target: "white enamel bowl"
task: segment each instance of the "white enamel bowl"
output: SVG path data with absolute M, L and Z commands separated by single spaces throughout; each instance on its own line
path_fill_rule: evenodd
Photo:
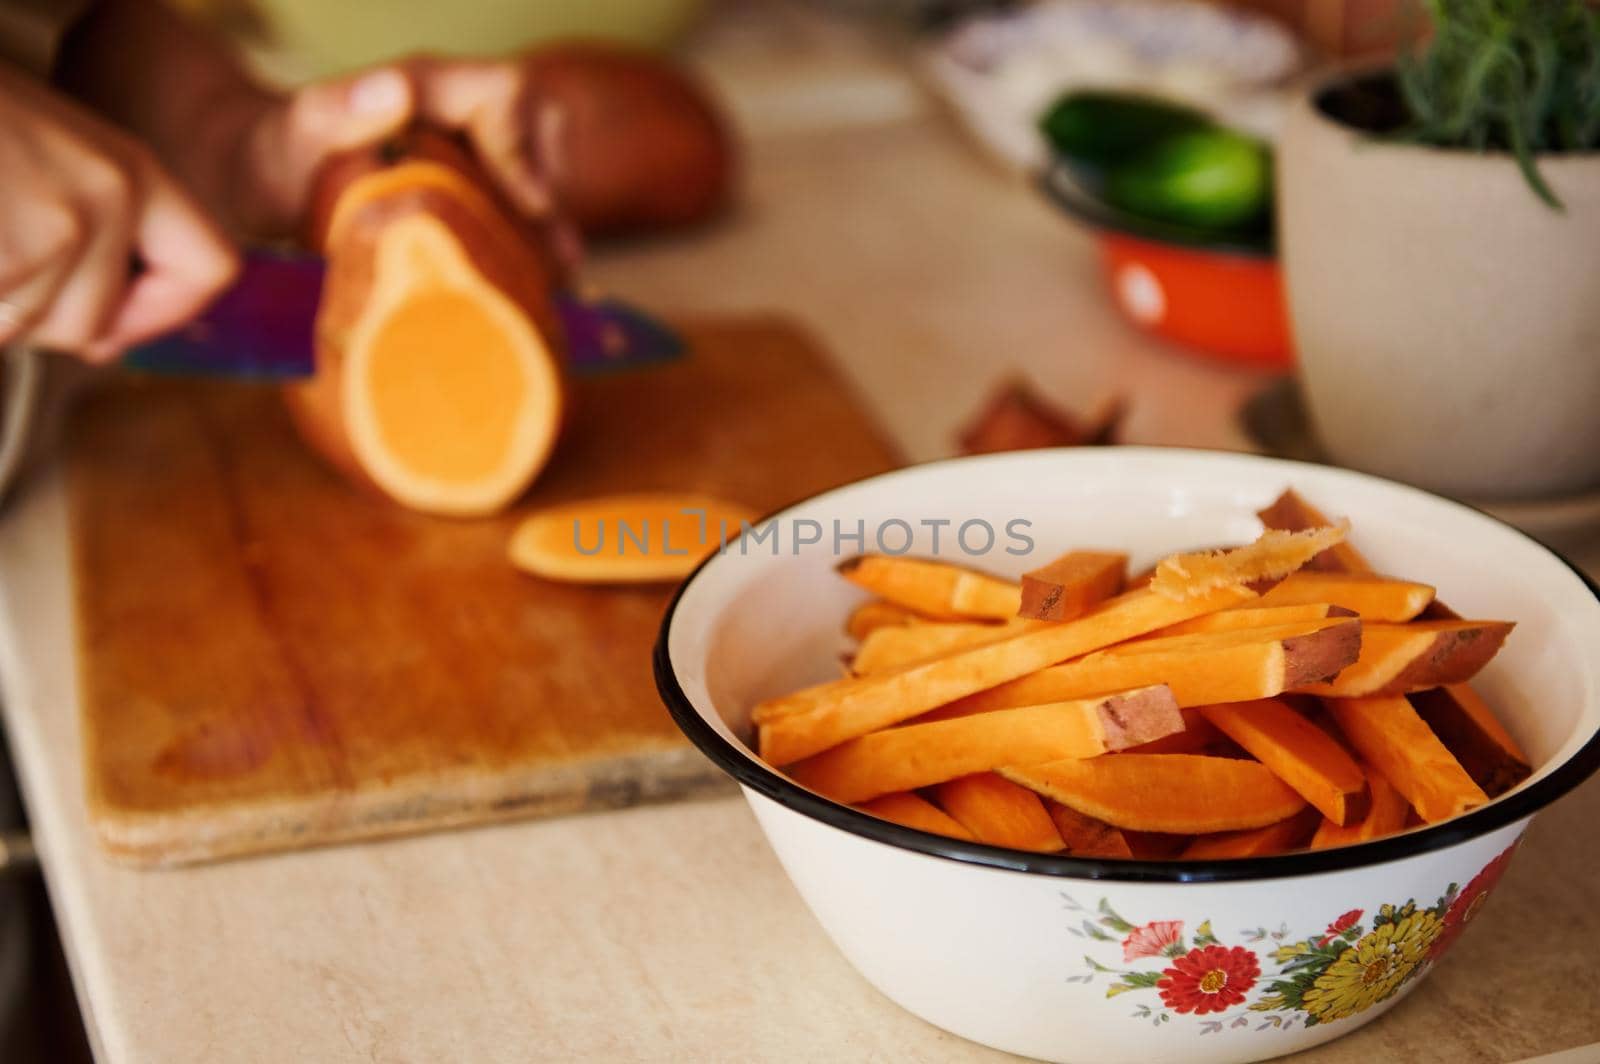
M 845 956 L 887 997 L 943 1029 L 1001 1049 L 1056 1061 L 1249 1061 L 1276 1056 L 1333 1039 L 1381 1015 L 1425 975 L 1472 919 L 1532 814 L 1582 781 L 1600 765 L 1600 603 L 1593 588 L 1562 560 L 1508 525 L 1427 493 L 1354 472 L 1253 456 L 1140 448 L 1024 452 L 938 463 L 889 474 L 826 493 L 776 515 L 781 541 L 713 557 L 685 584 L 665 618 L 655 662 L 660 692 L 686 735 L 740 783 L 762 829 L 802 896 Z M 1041 855 L 964 843 L 893 825 L 821 799 L 759 762 L 749 747 L 748 709 L 762 698 L 836 676 L 842 621 L 861 594 L 834 575 L 833 520 L 848 534 L 864 520 L 869 550 L 877 527 L 898 518 L 919 531 L 912 552 L 933 553 L 928 520 L 945 519 L 941 555 L 1014 575 L 1073 545 L 1128 548 L 1137 567 L 1175 549 L 1249 540 L 1260 530 L 1253 513 L 1290 485 L 1326 511 L 1352 519 L 1355 541 L 1379 569 L 1434 583 L 1462 615 L 1516 620 L 1518 627 L 1478 683 L 1538 766 L 1532 778 L 1491 804 L 1457 820 L 1358 847 L 1227 862 L 1122 862 Z M 999 534 L 995 552 L 976 558 L 953 548 L 952 530 L 973 519 L 986 520 Z M 1032 554 L 1006 554 L 1008 521 L 1031 521 Z M 790 532 L 808 519 L 823 530 L 822 542 L 794 551 Z M 1329 926 L 1357 909 L 1345 930 Z

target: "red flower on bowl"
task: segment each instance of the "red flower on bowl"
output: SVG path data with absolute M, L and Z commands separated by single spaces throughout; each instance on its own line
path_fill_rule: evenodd
M 1430 957 L 1435 959 L 1443 955 L 1477 915 L 1487 897 L 1508 867 L 1516 848 L 1515 842 L 1485 866 L 1456 896 L 1445 915 L 1441 932 L 1431 948 Z
M 1241 1003 L 1260 975 L 1260 964 L 1254 951 L 1241 947 L 1226 947 L 1214 944 L 1194 949 L 1164 970 L 1156 986 L 1164 1003 L 1175 1012 L 1202 1014 L 1221 1012 Z
M 1127 962 L 1146 957 L 1159 956 L 1167 953 L 1168 949 L 1181 940 L 1183 921 L 1166 920 L 1150 922 L 1132 931 L 1123 941 L 1123 960 Z
M 1363 914 L 1363 909 L 1348 910 L 1329 924 L 1320 940 L 1321 945 L 1326 946 L 1334 939 L 1353 926 L 1358 922 Z

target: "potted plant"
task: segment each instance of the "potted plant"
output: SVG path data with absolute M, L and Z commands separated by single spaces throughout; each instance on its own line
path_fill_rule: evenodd
M 1279 149 L 1278 213 L 1290 312 L 1312 422 L 1336 461 L 1459 495 L 1481 498 L 1539 497 L 1600 487 L 1600 151 L 1600 10 L 1581 0 L 1426 0 L 1434 28 L 1426 43 L 1387 67 L 1348 72 L 1314 86 L 1291 108 Z

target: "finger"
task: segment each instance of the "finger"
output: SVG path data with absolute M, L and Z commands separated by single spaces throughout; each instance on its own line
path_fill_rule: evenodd
M 537 164 L 527 82 L 521 68 L 511 63 L 413 59 L 409 65 L 419 90 L 418 115 L 431 123 L 466 133 L 478 156 L 515 207 L 528 216 L 541 216 L 553 210 L 553 195 Z
M 57 258 L 0 292 L 0 346 L 32 338 L 32 333 L 47 314 L 57 294 L 70 275 L 74 260 Z
M 64 283 L 53 296 L 48 311 L 32 330 L 31 339 L 40 345 L 63 351 L 81 352 L 104 331 L 129 284 L 135 203 L 140 194 L 135 167 L 103 159 L 81 168 L 77 176 L 88 238 Z
M 145 192 L 135 221 L 134 248 L 143 268 L 126 291 L 106 330 L 85 351 L 95 360 L 110 360 L 131 346 L 167 332 L 193 319 L 236 278 L 239 267 L 238 255 L 221 231 L 186 193 L 152 166 L 146 177 Z
M 315 176 L 331 155 L 378 143 L 402 130 L 414 114 L 415 93 L 408 74 L 397 67 L 384 67 L 354 77 L 310 85 L 295 92 L 286 105 L 271 112 L 252 134 L 249 148 L 250 164 L 261 177 L 267 212 L 277 225 L 288 227 L 299 217 L 308 201 Z

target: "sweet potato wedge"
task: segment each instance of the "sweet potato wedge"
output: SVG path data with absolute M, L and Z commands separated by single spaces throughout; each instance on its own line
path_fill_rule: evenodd
M 852 611 L 845 625 L 845 631 L 850 637 L 859 641 L 864 640 L 873 632 L 881 628 L 909 625 L 920 623 L 923 619 L 919 614 L 902 606 L 879 599 L 872 599 L 861 604 Z
M 1165 860 L 1178 858 L 1192 840 L 1192 836 L 1187 835 L 1119 829 L 1136 860 Z
M 1434 588 L 1423 583 L 1385 578 L 1373 575 L 1300 570 L 1290 575 L 1262 594 L 1259 607 L 1290 606 L 1311 603 L 1331 603 L 1353 611 L 1366 621 L 1385 622 L 1406 622 L 1418 616 L 1434 599 Z
M 1357 616 L 1355 612 L 1329 603 L 1309 603 L 1266 607 L 1253 605 L 1214 613 L 1162 629 L 1144 638 L 1151 639 L 1175 635 L 1200 634 L 1272 627 L 1335 618 Z
M 1442 685 L 1460 683 L 1474 676 L 1498 651 L 1514 625 L 1504 621 L 1419 621 L 1406 624 L 1363 623 L 1359 658 L 1330 681 L 1294 685 L 1294 690 L 1326 697 L 1348 698 L 1410 693 Z
M 1020 616 L 1045 621 L 1062 621 L 1081 615 L 1093 606 L 1120 592 L 1125 578 L 1128 557 L 1125 553 L 1085 550 L 1074 550 L 1043 566 L 1025 573 L 1021 580 Z
M 863 553 L 838 564 L 837 571 L 849 581 L 887 600 L 932 618 L 948 620 L 1005 620 L 1015 616 L 1020 605 L 1021 591 L 1017 584 L 980 572 L 937 560 Z
M 1035 793 L 988 771 L 945 782 L 937 788 L 936 798 L 945 811 L 982 843 L 1044 853 L 1059 852 L 1065 845 L 1043 803 Z
M 1339 825 L 1325 818 L 1318 827 L 1309 845 L 1312 850 L 1354 844 L 1397 833 L 1405 828 L 1411 809 L 1410 805 L 1381 772 L 1369 763 L 1362 763 L 1361 767 L 1368 783 L 1370 798 L 1368 811 L 1361 819 L 1347 825 Z
M 1446 820 L 1488 802 L 1488 797 L 1433 733 L 1403 695 L 1346 699 L 1325 699 L 1325 704 L 1339 727 L 1361 756 L 1377 768 L 1426 823 Z
M 791 766 L 788 775 L 801 784 L 838 802 L 853 803 L 895 791 L 910 791 L 1002 766 L 1093 756 L 1139 744 L 1184 729 L 1184 720 L 1166 687 L 1152 687 L 1092 699 L 1020 708 L 974 717 L 890 728 L 853 739 Z
M 887 795 L 859 804 L 857 808 L 874 816 L 908 827 L 967 841 L 975 841 L 972 833 L 938 807 L 915 794 L 901 793 Z
M 1062 840 L 1068 854 L 1081 857 L 1107 857 L 1128 859 L 1135 856 L 1126 836 L 1121 830 L 1054 801 L 1046 800 L 1045 806 Z
M 1286 489 L 1272 504 L 1257 513 L 1265 528 L 1291 532 L 1303 531 L 1332 524 L 1327 516 L 1307 502 L 1292 489 Z M 1319 571 L 1358 573 L 1372 573 L 1372 569 L 1363 556 L 1347 542 L 1341 542 L 1319 553 L 1306 563 L 1306 568 Z
M 1309 809 L 1265 827 L 1241 831 L 1218 833 L 1198 836 L 1182 851 L 1180 858 L 1186 860 L 1210 860 L 1268 856 L 1300 848 L 1305 845 L 1317 827 L 1318 819 L 1315 809 Z
M 1343 541 L 1345 530 L 1342 526 L 1328 526 L 1297 532 L 1287 532 L 1269 529 L 1249 545 L 1229 550 L 1203 551 L 1172 555 L 1158 563 L 1150 580 L 1150 589 L 1171 598 L 1181 599 L 1205 593 L 1216 588 L 1280 579 L 1296 571 L 1322 550 Z
M 953 717 L 999 709 L 1087 697 L 1096 693 L 1167 683 L 1181 707 L 1272 697 L 1312 676 L 1330 676 L 1357 657 L 1362 626 L 1355 618 L 1337 618 L 1272 628 L 1169 637 L 1127 643 L 1027 675 L 943 707 L 932 717 Z
M 1039 622 L 1014 618 L 1010 621 L 997 623 L 957 622 L 932 622 L 881 628 L 869 634 L 863 641 L 852 659 L 850 671 L 857 676 L 879 673 L 999 640 L 1039 626 Z
M 759 725 L 760 755 L 772 765 L 786 765 L 841 743 L 1052 665 L 1191 617 L 1247 601 L 1255 592 L 1231 586 L 1201 598 L 1174 601 L 1145 590 L 1113 598 L 1079 619 L 1024 632 L 997 642 L 960 651 L 948 656 L 871 676 L 830 683 L 755 706 L 752 719 Z M 1034 701 L 1062 701 L 1051 697 Z
M 1262 764 L 1247 760 L 1179 754 L 1158 755 L 1120 754 L 1108 757 L 1064 760 L 1031 766 L 1014 766 L 998 769 L 999 775 L 1082 813 L 1121 828 L 1177 834 L 1204 834 L 1264 827 L 1298 813 L 1307 803 Z
M 1328 819 L 1342 825 L 1360 819 L 1366 812 L 1368 801 L 1366 779 L 1354 758 L 1334 739 L 1281 700 L 1268 698 L 1253 701 L 1200 707 L 1199 713 L 1301 795 Z
M 1455 684 L 1408 695 L 1411 704 L 1434 733 L 1480 787 L 1492 798 L 1516 786 L 1531 774 L 1531 761 L 1480 696 L 1468 684 Z

